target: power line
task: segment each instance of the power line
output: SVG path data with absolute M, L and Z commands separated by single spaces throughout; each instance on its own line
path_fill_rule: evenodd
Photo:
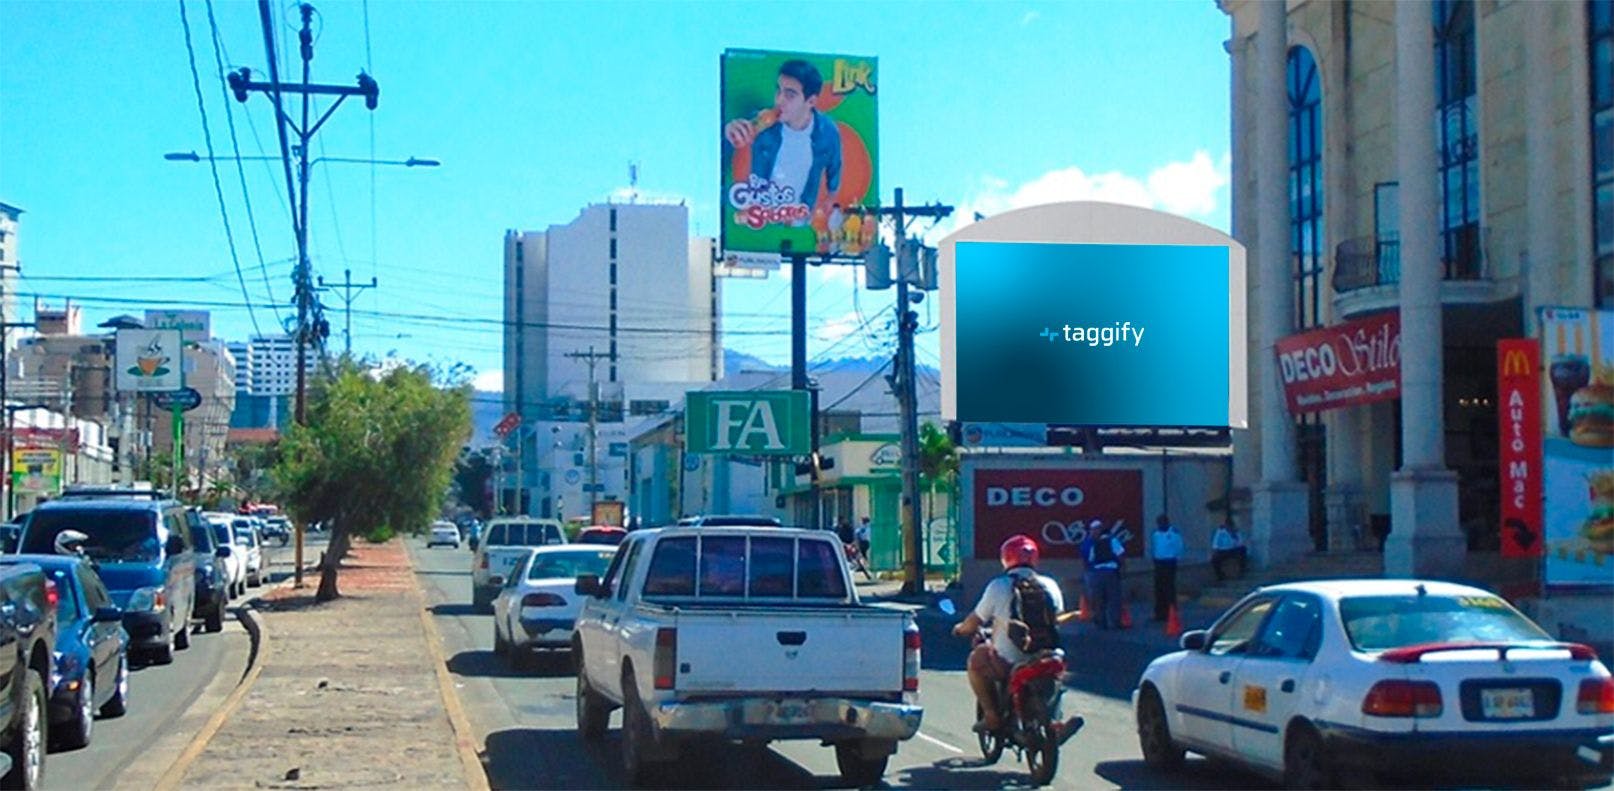
M 261 332 L 253 309 L 237 254 L 218 171 L 210 128 L 208 123 L 192 39 L 184 0 L 179 0 L 179 6 L 195 96 L 204 134 L 204 142 L 208 152 L 209 166 L 231 257 L 243 297 L 247 304 L 248 313 L 255 331 Z
M 212 0 L 205 0 L 220 87 L 223 92 L 227 121 L 234 158 L 254 248 L 257 257 L 265 288 L 271 304 L 275 302 L 262 247 L 248 188 L 235 124 L 225 74 L 225 60 L 222 48 L 221 36 L 215 14 Z M 283 317 L 275 310 L 276 322 L 283 323 Z

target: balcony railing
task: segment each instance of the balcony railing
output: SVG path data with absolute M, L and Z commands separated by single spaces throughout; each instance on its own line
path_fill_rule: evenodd
M 1369 287 L 1398 284 L 1400 278 L 1401 266 L 1398 239 L 1365 236 L 1347 240 L 1336 246 L 1334 271 L 1332 280 L 1335 293 L 1341 294 Z M 1442 259 L 1444 280 L 1453 281 L 1485 280 L 1481 240 L 1484 235 L 1476 226 L 1467 226 L 1456 234 L 1454 255 Z

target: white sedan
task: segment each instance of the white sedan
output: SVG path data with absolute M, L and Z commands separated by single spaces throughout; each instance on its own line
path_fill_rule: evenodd
M 595 545 L 556 545 L 529 549 L 516 563 L 494 600 L 494 653 L 508 657 L 513 667 L 521 668 L 538 650 L 569 650 L 582 599 L 574 590 L 577 577 L 585 574 L 603 577 L 616 552 L 616 547 Z
M 1608 783 L 1614 771 L 1614 679 L 1588 646 L 1558 642 L 1500 597 L 1480 589 L 1435 581 L 1364 579 L 1302 582 L 1259 588 L 1235 605 L 1208 630 L 1184 633 L 1181 651 L 1157 659 L 1146 668 L 1133 695 L 1142 752 L 1150 767 L 1169 769 L 1181 765 L 1186 750 L 1239 763 L 1297 788 L 1331 787 L 1394 775 L 1496 783 L 1512 779 L 1534 783 Z
M 450 546 L 457 549 L 460 542 L 459 530 L 454 524 L 446 522 L 437 522 L 432 524 L 428 540 L 427 547 L 431 548 L 440 545 Z

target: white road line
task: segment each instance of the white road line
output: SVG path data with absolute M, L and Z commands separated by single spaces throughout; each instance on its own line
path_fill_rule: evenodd
M 916 732 L 916 736 L 938 746 L 957 754 L 964 754 L 965 751 L 949 744 L 936 739 L 921 731 L 922 732 Z

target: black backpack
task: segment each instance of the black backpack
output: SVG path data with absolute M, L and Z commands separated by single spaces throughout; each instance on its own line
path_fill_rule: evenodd
M 1028 654 L 1057 649 L 1061 646 L 1057 625 L 1057 613 L 1049 591 L 1033 576 L 1011 575 L 1013 596 L 1008 634 L 1011 641 L 1022 651 Z

